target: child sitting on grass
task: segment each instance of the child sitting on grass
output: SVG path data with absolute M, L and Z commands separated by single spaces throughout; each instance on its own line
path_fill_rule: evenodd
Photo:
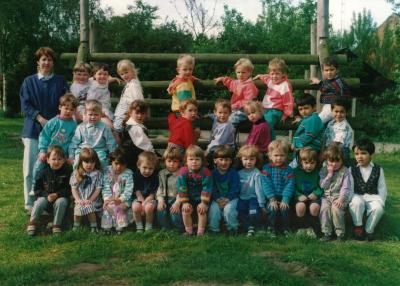
M 354 194 L 350 203 L 349 208 L 354 224 L 353 232 L 356 238 L 361 240 L 365 238 L 369 241 L 374 240 L 374 231 L 384 213 L 385 202 L 387 194 L 387 189 L 383 169 L 377 164 L 372 162 L 372 157 L 375 151 L 375 147 L 372 141 L 368 139 L 361 139 L 356 141 L 353 149 L 357 165 L 351 167 L 351 173 L 354 184 Z M 364 217 L 367 219 L 363 222 Z
M 352 196 L 353 189 L 352 191 L 351 173 L 344 165 L 344 155 L 341 147 L 337 143 L 333 143 L 326 148 L 323 156 L 326 163 L 322 168 L 320 172 L 320 185 L 324 192 L 322 199 L 320 213 L 321 230 L 323 234 L 322 241 L 330 241 L 332 238 L 332 232 L 336 233 L 337 241 L 344 241 L 345 229 L 345 210 Z
M 178 194 L 177 186 L 178 172 L 180 168 L 182 159 L 182 155 L 178 149 L 173 147 L 169 147 L 164 151 L 163 157 L 165 164 L 165 169 L 161 170 L 158 175 L 159 177 L 159 186 L 156 194 L 157 204 L 157 219 L 161 228 L 168 229 L 172 226 L 183 233 L 183 223 L 180 209 L 181 205 L 178 199 L 177 192 Z
M 201 148 L 195 145 L 191 145 L 187 148 L 184 159 L 185 166 L 180 169 L 177 184 L 179 201 L 182 206 L 181 208 L 184 226 L 185 226 L 185 235 L 193 235 L 193 212 L 197 213 L 198 221 L 197 236 L 201 236 L 204 235 L 207 222 L 207 214 L 212 192 L 212 179 L 211 172 L 204 165 L 206 164 L 204 152 Z
M 228 233 L 232 235 L 236 234 L 238 229 L 237 210 L 237 206 L 240 189 L 240 181 L 238 173 L 232 166 L 233 158 L 233 152 L 229 145 L 220 145 L 215 150 L 214 155 L 214 163 L 216 167 L 212 172 L 213 182 L 212 201 L 209 212 L 209 227 L 212 232 L 217 233 L 220 231 L 220 224 L 222 217 L 227 227 Z
M 70 183 L 73 197 L 75 201 L 74 214 L 74 221 L 73 230 L 78 230 L 81 225 L 81 219 L 83 216 L 87 216 L 90 224 L 91 233 L 97 233 L 98 229 L 96 212 L 100 212 L 102 207 L 101 192 L 103 185 L 103 178 L 101 170 L 101 165 L 99 159 L 95 150 L 91 148 L 83 148 L 80 153 L 76 170 L 74 170 L 70 179 Z
M 133 181 L 133 174 L 131 170 L 127 168 L 127 155 L 123 149 L 120 147 L 110 154 L 110 160 L 111 166 L 107 166 L 104 176 L 102 193 L 103 201 L 103 214 L 101 220 L 101 226 L 105 231 L 106 233 L 110 233 L 112 228 L 115 227 L 117 234 L 121 234 L 124 228 L 128 227 L 128 220 L 127 213 L 130 208 L 132 203 Z
M 227 87 L 230 92 L 232 92 L 231 102 L 232 113 L 230 114 L 229 121 L 237 128 L 240 123 L 247 120 L 247 116 L 244 110 L 244 106 L 248 101 L 255 100 L 258 95 L 258 89 L 251 78 L 254 67 L 252 63 L 249 59 L 245 58 L 240 58 L 234 65 L 237 80 L 235 80 L 230 77 L 226 76 L 216 78 L 215 81 L 217 83 L 222 82 L 225 87 Z
M 159 185 L 158 176 L 156 170 L 158 159 L 155 153 L 148 151 L 143 151 L 138 158 L 137 165 L 138 171 L 134 173 L 134 200 L 132 206 L 133 214 L 136 225 L 136 231 L 139 233 L 146 231 L 151 231 L 153 228 L 153 220 L 156 204 L 155 195 Z M 143 224 L 143 215 L 145 218 L 145 227 Z
M 46 159 L 47 163 L 37 176 L 35 183 L 33 192 L 36 199 L 33 206 L 27 230 L 29 235 L 35 235 L 36 231 L 36 226 L 42 214 L 45 210 L 50 213 L 53 213 L 53 225 L 52 230 L 53 234 L 61 233 L 61 227 L 65 214 L 67 208 L 69 204 L 69 198 L 71 194 L 71 189 L 68 183 L 72 170 L 70 166 L 66 162 L 66 157 L 62 148 L 53 144 L 47 149 Z
M 265 196 L 268 201 L 267 206 L 267 212 L 269 224 L 267 231 L 272 235 L 276 234 L 280 227 L 278 224 L 278 217 L 280 217 L 281 229 L 285 235 L 288 235 L 290 231 L 290 225 L 289 216 L 290 202 L 294 194 L 295 181 L 294 180 L 294 173 L 291 167 L 288 166 L 286 162 L 288 156 L 289 146 L 284 140 L 276 139 L 269 144 L 268 149 L 268 155 L 270 162 L 264 165 L 262 172 L 263 176 L 261 178 L 263 191 Z

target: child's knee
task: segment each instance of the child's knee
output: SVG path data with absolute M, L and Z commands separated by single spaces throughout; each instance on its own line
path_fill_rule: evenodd
M 140 203 L 136 202 L 135 201 L 132 205 L 132 211 L 135 213 L 142 212 L 142 205 Z
M 318 216 L 320 209 L 320 205 L 315 203 L 312 203 L 310 206 L 310 214 L 313 216 Z
M 298 217 L 302 217 L 304 216 L 306 211 L 306 207 L 304 203 L 302 202 L 298 202 L 296 205 L 296 214 Z

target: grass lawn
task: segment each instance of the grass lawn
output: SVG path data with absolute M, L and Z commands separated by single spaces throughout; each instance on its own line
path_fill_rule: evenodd
M 91 234 L 87 231 L 75 232 L 67 231 L 60 236 L 42 235 L 32 238 L 27 236 L 25 231 L 28 218 L 23 209 L 22 174 L 22 144 L 19 136 L 22 120 L 0 119 L 0 285 L 88 285 L 288 285 L 399 285 L 400 277 L 400 175 L 400 154 L 387 154 L 376 156 L 375 160 L 384 167 L 389 193 L 386 206 L 386 213 L 377 230 L 377 240 L 371 243 L 349 240 L 343 243 L 325 243 L 304 237 L 295 237 L 270 239 L 262 236 L 249 239 L 245 237 L 207 236 L 200 238 L 187 238 L 171 232 L 155 232 L 151 234 L 139 234 L 128 232 L 120 236 L 107 236 Z

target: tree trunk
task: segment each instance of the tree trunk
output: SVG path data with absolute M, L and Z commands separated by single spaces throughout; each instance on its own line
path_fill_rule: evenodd
M 2 91 L 2 108 L 4 112 L 7 112 L 7 101 L 6 84 L 6 76 L 4 72 L 2 75 L 3 86 Z

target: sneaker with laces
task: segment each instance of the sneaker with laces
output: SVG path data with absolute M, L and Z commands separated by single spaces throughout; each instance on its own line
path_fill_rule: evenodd
M 248 231 L 246 236 L 249 237 L 251 237 L 255 235 L 255 231 L 254 227 L 249 227 Z
M 30 223 L 27 228 L 27 234 L 30 236 L 34 236 L 36 232 L 36 226 L 34 224 Z
M 60 225 L 53 225 L 52 229 L 52 233 L 55 234 L 60 234 L 62 231 Z

